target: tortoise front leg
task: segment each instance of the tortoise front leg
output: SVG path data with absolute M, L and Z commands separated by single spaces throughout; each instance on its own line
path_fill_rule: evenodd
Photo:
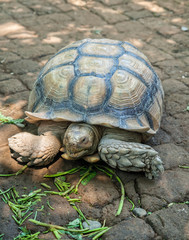
M 21 163 L 27 163 L 29 167 L 33 165 L 38 166 L 43 166 L 47 165 L 52 161 L 59 151 L 61 147 L 61 142 L 57 136 L 53 135 L 50 131 L 43 134 L 44 135 L 37 136 L 30 133 L 26 132 L 19 133 L 15 135 L 8 139 L 9 145 L 11 152 L 11 157 L 12 157 L 16 160 Z
M 99 154 L 102 160 L 103 160 L 112 167 L 115 168 L 119 168 L 120 170 L 127 171 L 139 172 L 141 171 L 145 172 L 145 176 L 149 178 L 150 179 L 157 176 L 164 171 L 163 165 L 161 160 L 157 153 L 154 149 L 147 145 L 142 144 L 140 143 L 128 142 L 112 139 L 102 138 L 102 140 L 101 140 L 98 148 Z

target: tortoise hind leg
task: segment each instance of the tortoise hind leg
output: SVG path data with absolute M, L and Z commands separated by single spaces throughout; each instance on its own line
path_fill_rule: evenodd
M 150 179 L 159 175 L 159 173 L 164 171 L 163 165 L 161 160 L 157 153 L 154 149 L 147 145 L 142 144 L 140 143 L 128 142 L 112 139 L 104 139 L 102 138 L 98 148 L 99 154 L 102 160 L 103 160 L 112 167 L 115 168 L 119 168 L 120 170 L 137 172 L 144 171 L 146 176 Z
M 50 132 L 46 132 L 45 134 L 38 136 L 32 134 L 27 132 L 23 132 L 15 135 L 8 139 L 9 145 L 11 152 L 11 157 L 12 157 L 16 160 L 21 163 L 27 163 L 29 167 L 33 165 L 38 166 L 44 166 L 50 163 L 54 158 L 59 151 L 61 147 L 61 143 L 59 139 Z

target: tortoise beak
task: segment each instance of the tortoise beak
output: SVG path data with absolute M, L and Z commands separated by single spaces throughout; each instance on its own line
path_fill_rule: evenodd
M 61 155 L 64 159 L 69 160 L 76 160 L 84 156 L 88 151 L 86 150 L 83 150 L 79 151 L 71 153 L 67 151 L 63 154 Z

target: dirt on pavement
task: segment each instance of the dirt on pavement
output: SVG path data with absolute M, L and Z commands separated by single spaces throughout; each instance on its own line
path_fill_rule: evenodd
M 123 210 L 119 216 L 115 217 L 121 194 L 118 184 L 102 173 L 98 173 L 96 177 L 85 186 L 80 185 L 78 194 L 83 201 L 78 205 L 88 219 L 98 220 L 102 223 L 106 218 L 106 225 L 113 227 L 101 238 L 108 240 L 115 239 L 122 240 L 126 239 L 147 240 L 152 239 L 161 240 L 189 240 L 189 208 L 187 203 L 189 199 L 189 170 L 178 166 L 189 165 L 189 111 L 186 110 L 189 105 L 189 2 L 185 0 L 156 0 L 152 1 L 142 0 L 56 0 L 52 1 L 48 0 L 0 0 L 0 72 L 0 112 L 7 116 L 15 118 L 23 118 L 27 105 L 29 93 L 40 70 L 49 58 L 61 48 L 74 41 L 86 38 L 110 38 L 130 42 L 147 55 L 159 76 L 162 82 L 165 93 L 164 110 L 160 131 L 149 142 L 159 153 L 164 163 L 165 173 L 156 180 L 147 180 L 143 174 L 116 171 L 124 185 L 127 196 L 132 200 L 136 207 L 143 207 L 149 214 L 144 218 L 135 217 L 130 210 L 132 205 L 126 198 Z M 0 178 L 0 189 L 4 191 L 13 186 L 22 194 L 41 188 L 40 182 L 45 182 L 55 190 L 53 179 L 43 179 L 44 175 L 66 170 L 84 164 L 83 162 L 70 162 L 59 159 L 48 168 L 36 169 L 28 168 L 22 175 Z M 38 213 L 37 220 L 63 226 L 79 216 L 64 197 L 48 195 L 48 199 L 54 210 L 48 207 L 44 199 L 40 206 L 44 205 L 44 210 Z M 14 125 L 0 125 L 0 173 L 10 173 L 18 171 L 22 166 L 11 158 L 7 142 L 8 137 L 23 130 Z M 0 235 L 4 234 L 3 240 L 13 240 L 21 231 L 13 218 L 9 206 L 0 199 Z M 23 224 L 33 233 L 46 230 L 37 226 L 26 220 Z M 38 235 L 40 239 L 56 239 L 52 233 Z M 79 180 L 79 174 L 69 176 L 69 181 L 73 183 Z M 35 133 L 37 128 L 28 124 L 25 130 Z

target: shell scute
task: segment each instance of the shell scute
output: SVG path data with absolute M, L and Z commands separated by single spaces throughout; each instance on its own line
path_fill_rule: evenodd
M 110 127 L 117 127 L 123 129 L 150 134 L 154 134 L 158 130 L 162 113 L 163 93 L 161 82 L 152 67 L 146 56 L 130 43 L 107 39 L 86 39 L 73 43 L 63 48 L 49 60 L 40 73 L 30 96 L 29 103 L 29 112 L 27 114 L 30 122 L 40 120 L 50 119 L 56 121 L 62 121 L 83 122 Z
M 100 75 L 99 74 L 104 76 L 110 72 L 112 67 L 114 66 L 114 62 L 112 58 L 103 58 L 91 56 L 82 56 L 78 61 L 78 67 L 82 75 L 83 74 L 90 74 L 92 73 L 96 75 Z

